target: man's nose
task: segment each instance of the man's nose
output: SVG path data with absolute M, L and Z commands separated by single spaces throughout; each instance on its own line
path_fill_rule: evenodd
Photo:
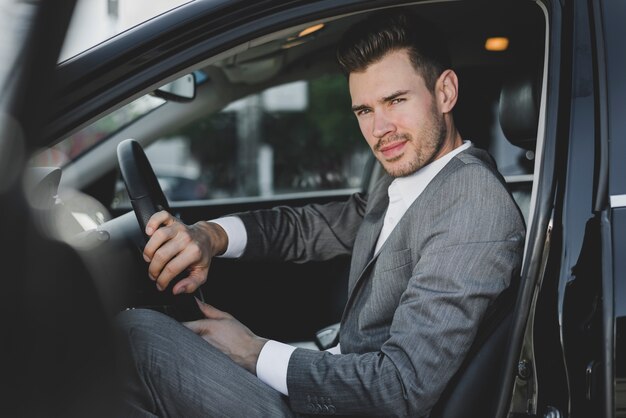
M 373 136 L 379 139 L 384 137 L 389 133 L 395 131 L 395 126 L 392 121 L 387 114 L 383 111 L 375 111 L 374 114 L 373 133 L 372 131 Z

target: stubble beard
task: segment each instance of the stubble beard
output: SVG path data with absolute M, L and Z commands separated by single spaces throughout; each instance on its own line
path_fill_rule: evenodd
M 416 145 L 415 149 L 415 157 L 404 164 L 397 166 L 393 166 L 394 163 L 405 157 L 405 152 L 389 160 L 381 161 L 382 165 L 389 175 L 395 178 L 408 176 L 414 173 L 423 167 L 431 163 L 438 154 L 443 146 L 447 133 L 447 128 L 442 114 L 437 113 L 434 108 L 431 115 L 433 116 L 431 126 L 424 126 L 419 135 L 422 139 L 417 143 L 412 136 L 407 133 L 397 134 L 380 141 L 376 144 L 374 149 L 378 152 L 380 148 L 390 143 L 397 141 L 407 141 L 407 143 Z

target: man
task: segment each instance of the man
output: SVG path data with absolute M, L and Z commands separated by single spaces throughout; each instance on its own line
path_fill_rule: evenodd
M 145 231 L 151 237 L 144 251 L 150 276 L 161 290 L 178 274 L 188 268 L 189 275 L 174 286 L 173 293 L 192 292 L 205 281 L 212 257 L 219 255 L 249 259 L 274 258 L 295 261 L 323 260 L 342 254 L 352 254 L 348 299 L 341 325 L 340 345 L 327 352 L 299 349 L 258 337 L 228 314 L 206 304 L 199 304 L 207 319 L 181 325 L 158 313 L 139 310 L 123 313 L 124 340 L 131 354 L 124 383 L 128 406 L 139 416 L 292 416 L 310 414 L 426 416 L 471 346 L 479 323 L 491 302 L 506 288 L 519 271 L 524 233 L 522 218 L 488 155 L 462 140 L 451 114 L 457 100 L 459 80 L 442 55 L 443 49 L 424 44 L 436 37 L 424 24 L 401 13 L 379 15 L 349 30 L 338 49 L 339 62 L 348 77 L 353 110 L 367 143 L 388 174 L 379 181 L 367 198 L 357 194 L 346 202 L 295 208 L 280 207 L 187 226 L 165 212 L 154 214 Z

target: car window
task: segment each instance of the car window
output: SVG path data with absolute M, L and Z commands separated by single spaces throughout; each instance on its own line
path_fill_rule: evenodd
M 119 130 L 136 121 L 158 107 L 165 103 L 165 100 L 149 95 L 145 95 L 98 120 L 61 141 L 57 144 L 37 154 L 31 161 L 31 165 L 36 166 L 47 166 L 62 167 L 79 157 L 96 145 L 106 139 Z
M 152 0 L 148 2 L 139 2 L 131 0 L 77 0 L 74 12 L 63 47 L 58 61 L 61 62 L 78 54 L 110 38 L 152 18 L 190 1 L 191 0 Z
M 146 153 L 169 201 L 206 200 L 257 197 L 261 199 L 279 195 L 307 192 L 324 192 L 350 189 L 345 192 L 360 190 L 365 165 L 370 154 L 350 110 L 351 103 L 345 78 L 336 74 L 277 86 L 232 102 L 221 111 L 195 120 L 147 147 Z M 119 182 L 113 207 L 127 206 L 128 202 L 122 183 Z

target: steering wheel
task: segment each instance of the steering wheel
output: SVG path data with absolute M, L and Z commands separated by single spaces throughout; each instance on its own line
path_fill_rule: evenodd
M 162 210 L 170 211 L 169 205 L 150 163 L 145 154 L 144 150 L 138 142 L 132 139 L 126 139 L 118 144 L 117 151 L 118 161 L 122 177 L 138 222 L 145 239 L 149 239 L 144 230 L 150 218 L 155 213 Z M 181 321 L 188 321 L 203 317 L 193 297 L 203 300 L 202 294 L 199 289 L 192 294 L 182 294 L 175 296 L 171 293 L 172 286 L 185 276 L 187 272 L 183 272 L 170 283 L 167 289 L 162 292 L 158 297 L 163 307 L 163 311 Z
M 127 139 L 118 144 L 117 151 L 118 161 L 122 177 L 134 211 L 141 229 L 145 237 L 145 228 L 151 216 L 155 213 L 162 210 L 170 211 L 168 202 L 162 190 L 150 163 L 145 154 L 144 150 L 138 142 L 132 139 Z

